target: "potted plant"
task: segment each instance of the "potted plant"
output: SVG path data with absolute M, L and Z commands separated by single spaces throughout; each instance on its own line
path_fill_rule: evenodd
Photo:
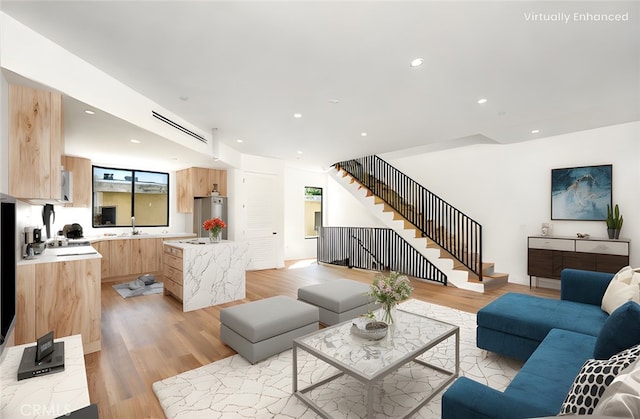
M 620 234 L 621 229 L 623 224 L 623 217 L 620 213 L 618 204 L 616 204 L 613 210 L 612 210 L 610 205 L 607 205 L 607 217 L 606 221 L 608 234 L 609 239 L 618 239 Z

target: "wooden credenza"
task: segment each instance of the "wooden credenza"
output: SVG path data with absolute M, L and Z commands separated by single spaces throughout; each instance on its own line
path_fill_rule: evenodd
M 630 245 L 630 240 L 589 239 L 581 239 L 569 237 L 532 236 L 528 238 L 528 272 L 531 287 L 531 277 L 539 277 L 555 279 L 560 279 L 560 273 L 565 268 L 570 268 L 604 272 L 617 272 L 620 268 L 629 265 Z

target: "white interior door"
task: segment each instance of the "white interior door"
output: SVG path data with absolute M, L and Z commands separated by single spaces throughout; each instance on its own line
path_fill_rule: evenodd
M 250 254 L 251 260 L 247 269 L 251 270 L 268 269 L 280 267 L 278 259 L 279 238 L 278 233 L 279 226 L 278 217 L 280 203 L 276 175 L 261 173 L 245 173 L 244 182 L 247 195 L 245 201 L 246 223 L 245 237 L 250 244 Z

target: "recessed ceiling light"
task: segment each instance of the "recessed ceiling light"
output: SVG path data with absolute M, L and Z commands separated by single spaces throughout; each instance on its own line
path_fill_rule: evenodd
M 362 137 L 366 137 L 368 134 L 366 132 L 362 132 L 361 135 Z
M 302 116 L 302 114 L 298 113 L 294 113 L 293 116 L 295 118 L 301 118 Z
M 421 66 L 424 62 L 424 59 L 422 58 L 417 58 L 413 60 L 412 60 L 410 64 L 411 67 L 417 67 Z
M 531 131 L 532 134 L 536 134 L 540 132 L 540 130 L 536 129 L 535 129 Z
M 130 139 L 130 142 L 136 144 L 142 143 L 141 142 L 141 141 L 136 139 Z
M 237 139 L 236 142 L 239 143 L 243 143 L 243 140 L 241 139 Z
M 338 104 L 341 102 L 337 99 L 330 99 L 329 102 L 331 104 Z
M 482 98 L 478 100 L 477 101 L 478 104 L 483 104 L 487 102 L 487 99 L 486 98 Z
M 90 110 L 86 109 L 88 110 L 83 111 L 87 114 L 90 115 L 94 115 L 95 113 L 94 111 Z
M 303 152 L 299 150 L 297 152 L 298 156 L 299 155 L 303 154 Z

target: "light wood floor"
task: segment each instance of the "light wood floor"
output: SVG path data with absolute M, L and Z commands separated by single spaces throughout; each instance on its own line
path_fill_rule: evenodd
M 164 418 L 163 412 L 151 388 L 153 382 L 199 367 L 236 353 L 219 341 L 219 315 L 220 309 L 240 302 L 183 313 L 180 305 L 175 299 L 161 295 L 142 296 L 123 300 L 112 288 L 113 283 L 104 283 L 102 287 L 102 351 L 85 356 L 91 403 L 98 403 L 100 419 L 119 418 Z M 370 283 L 376 273 L 302 261 L 289 262 L 285 269 L 247 272 L 247 302 L 277 295 L 286 295 L 296 298 L 298 287 L 342 277 Z M 430 283 L 411 281 L 414 288 L 413 298 L 446 306 L 473 313 L 497 297 L 507 292 L 517 292 L 559 298 L 559 291 L 535 288 L 513 284 L 482 294 Z

